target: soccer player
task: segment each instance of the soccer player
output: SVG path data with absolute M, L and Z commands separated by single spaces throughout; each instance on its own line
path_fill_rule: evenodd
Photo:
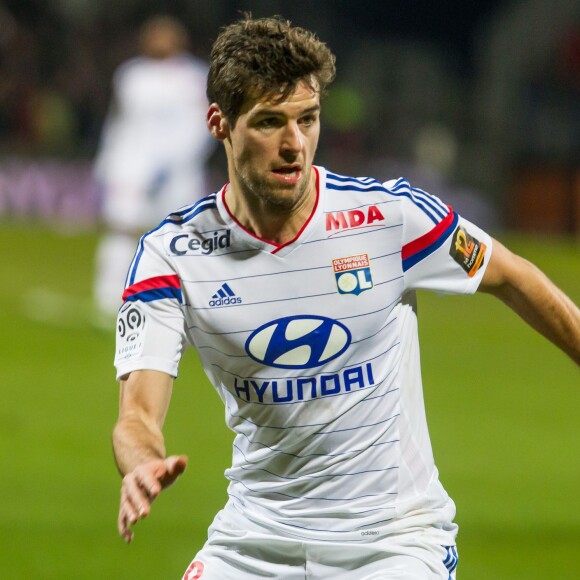
M 187 457 L 166 454 L 162 429 L 182 351 L 188 344 L 196 348 L 208 377 L 225 404 L 227 425 L 235 432 L 232 467 L 226 471 L 229 499 L 210 527 L 208 539 L 185 573 L 184 579 L 326 578 L 339 579 L 393 578 L 418 580 L 454 578 L 457 564 L 455 506 L 439 481 L 428 435 L 421 384 L 415 290 L 470 294 L 478 290 L 494 294 L 576 361 L 580 362 L 580 310 L 534 266 L 511 252 L 437 198 L 398 178 L 387 182 L 345 176 L 313 164 L 320 128 L 321 97 L 336 73 L 332 52 L 310 32 L 277 18 L 253 20 L 248 17 L 223 29 L 212 49 L 207 91 L 210 102 L 207 118 L 208 131 L 225 146 L 230 180 L 221 190 L 171 215 L 142 237 L 130 268 L 118 321 L 116 368 L 121 385 L 120 414 L 113 434 L 115 458 L 123 477 L 118 525 L 121 536 L 131 542 L 133 525 L 148 514 L 154 499 L 186 469 Z
M 96 303 L 102 313 L 116 315 L 121 304 L 119 293 L 138 240 L 143 231 L 152 227 L 171 211 L 206 195 L 206 163 L 215 143 L 205 128 L 207 63 L 188 52 L 188 34 L 182 22 L 168 16 L 153 16 L 142 25 L 139 35 L 140 55 L 120 65 L 114 74 L 112 103 L 103 129 L 100 148 L 95 163 L 95 177 L 102 193 L 102 217 L 106 230 L 97 250 L 94 294 Z

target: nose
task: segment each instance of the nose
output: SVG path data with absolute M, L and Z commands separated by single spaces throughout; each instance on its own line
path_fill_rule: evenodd
M 303 149 L 303 135 L 297 122 L 291 121 L 286 126 L 282 138 L 281 149 L 282 153 L 287 155 L 290 154 L 296 155 Z

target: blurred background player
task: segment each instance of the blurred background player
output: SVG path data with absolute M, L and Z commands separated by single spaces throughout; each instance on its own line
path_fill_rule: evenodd
M 206 129 L 205 116 L 207 105 L 205 94 L 207 64 L 188 51 L 189 38 L 186 28 L 173 17 L 158 15 L 146 20 L 139 33 L 140 55 L 120 65 L 114 74 L 110 109 L 103 128 L 100 147 L 95 164 L 95 176 L 102 194 L 102 219 L 106 230 L 98 246 L 94 290 L 97 307 L 105 316 L 115 315 L 120 305 L 125 276 L 134 252 L 135 240 L 147 229 L 154 226 L 167 214 L 203 195 L 206 188 L 205 166 L 214 144 Z

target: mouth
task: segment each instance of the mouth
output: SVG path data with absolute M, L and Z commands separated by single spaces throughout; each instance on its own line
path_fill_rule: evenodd
M 277 177 L 277 178 L 286 183 L 294 183 L 298 182 L 302 174 L 302 167 L 296 164 L 294 165 L 288 165 L 279 167 L 272 170 L 272 171 Z

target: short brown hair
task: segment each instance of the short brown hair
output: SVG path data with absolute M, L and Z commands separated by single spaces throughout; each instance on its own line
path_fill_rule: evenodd
M 282 99 L 288 96 L 301 80 L 322 94 L 335 77 L 335 57 L 327 46 L 311 32 L 299 27 L 292 26 L 290 22 L 279 17 L 252 19 L 249 14 L 245 18 L 224 28 L 214 43 L 211 52 L 207 88 L 207 96 L 210 102 L 217 103 L 227 119 L 234 125 L 247 98 L 260 98 L 266 95 L 279 95 Z

